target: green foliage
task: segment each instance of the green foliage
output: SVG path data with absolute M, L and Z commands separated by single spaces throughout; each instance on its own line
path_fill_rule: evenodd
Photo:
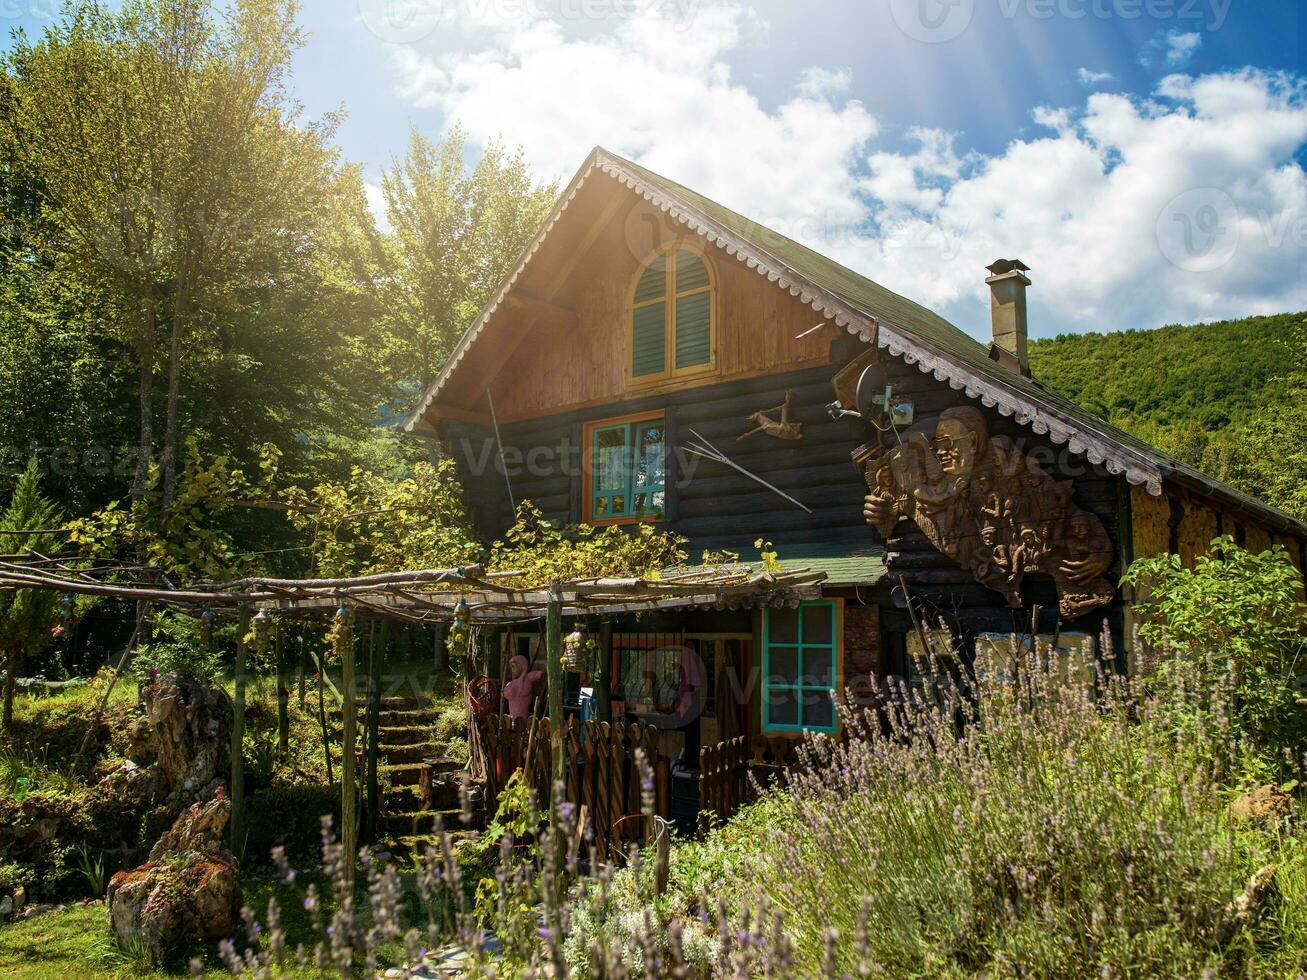
M 0 591 L 0 653 L 6 661 L 6 675 L 4 689 L 3 724 L 7 731 L 12 722 L 13 684 L 22 659 L 41 655 L 62 632 L 63 596 L 49 590 Z M 62 526 L 62 516 L 53 504 L 40 493 L 40 473 L 36 461 L 32 460 L 19 480 L 7 510 L 0 517 L 0 531 L 11 532 L 0 535 L 0 545 L 14 553 L 22 554 L 32 551 L 47 555 L 56 554 L 62 547 L 61 536 L 49 532 Z
M 469 172 L 466 165 L 466 134 L 456 125 L 435 145 L 413 131 L 407 157 L 381 176 L 387 219 L 395 232 L 381 241 L 387 274 L 382 285 L 382 308 L 394 377 L 402 390 L 411 392 L 430 383 L 449 352 L 507 274 L 554 201 L 557 185 L 534 185 L 521 150 L 510 154 L 499 143 L 491 143 Z
M 292 524 L 308 539 L 316 575 L 343 576 L 401 569 L 450 568 L 473 564 L 483 553 L 473 534 L 453 461 L 443 460 L 436 464 L 418 462 L 406 475 L 354 469 L 345 483 L 322 483 L 309 492 L 293 488 L 286 492 Z
M 1036 377 L 1117 426 L 1186 462 L 1307 521 L 1307 352 L 1307 319 L 1299 313 L 1189 326 L 1169 326 L 1157 330 L 1059 336 L 1031 344 L 1031 366 Z
M 1123 583 L 1137 587 L 1141 635 L 1148 643 L 1183 657 L 1191 692 L 1211 692 L 1229 684 L 1236 732 L 1276 765 L 1282 748 L 1297 750 L 1307 727 L 1298 692 L 1299 677 L 1307 668 L 1307 608 L 1299 598 L 1302 578 L 1281 546 L 1258 554 L 1239 548 L 1229 536 L 1213 540 L 1210 554 L 1197 557 L 1193 567 L 1185 569 L 1177 556 L 1166 554 L 1138 559 L 1123 576 Z M 1163 672 L 1173 669 L 1173 664 L 1164 655 L 1155 667 Z
M 541 512 L 527 500 L 518 506 L 516 522 L 492 548 L 489 568 L 500 571 L 522 571 L 532 583 L 606 576 L 640 576 L 656 578 L 662 569 L 684 563 L 686 539 L 642 521 L 629 528 L 610 526 L 601 528 L 585 525 L 559 527 L 544 518 Z

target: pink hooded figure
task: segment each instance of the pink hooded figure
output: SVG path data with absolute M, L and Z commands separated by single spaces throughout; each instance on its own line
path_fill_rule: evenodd
M 517 655 L 510 660 L 510 673 L 514 676 L 503 688 L 504 695 L 508 704 L 510 716 L 514 718 L 525 718 L 529 716 L 535 687 L 545 676 L 545 672 L 540 670 L 528 670 L 528 662 L 525 656 Z

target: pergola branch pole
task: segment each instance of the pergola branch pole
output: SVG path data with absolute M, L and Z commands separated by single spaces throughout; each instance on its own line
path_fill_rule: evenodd
M 342 748 L 341 771 L 341 838 L 346 879 L 352 887 L 354 879 L 354 870 L 357 857 L 357 788 L 355 747 L 357 722 L 354 633 L 351 619 L 348 615 L 340 627 L 344 634 L 339 642 L 342 662 Z
M 563 599 L 561 582 L 553 581 L 549 587 L 549 597 L 546 614 L 546 662 L 548 709 L 551 726 L 551 782 L 555 785 L 564 779 L 563 725 L 562 617 Z
M 613 624 L 611 618 L 604 618 L 600 628 L 599 645 L 594 680 L 596 717 L 599 722 L 611 722 L 612 718 L 611 704 L 612 684 L 612 646 Z
M 244 842 L 243 831 L 244 786 L 243 773 L 243 743 L 245 712 L 247 637 L 251 628 L 251 611 L 247 608 L 241 611 L 239 622 L 235 664 L 233 718 L 231 738 L 231 810 L 230 825 L 232 853 L 241 857 Z

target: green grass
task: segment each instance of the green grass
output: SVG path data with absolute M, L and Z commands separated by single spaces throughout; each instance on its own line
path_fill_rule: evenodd
M 88 976 L 110 978 L 157 978 L 190 976 L 185 963 L 172 970 L 152 969 L 143 958 L 120 949 L 108 930 L 104 902 L 75 905 L 28 920 L 20 920 L 0 927 L 0 978 L 28 980 L 69 980 Z M 316 940 L 308 913 L 302 907 L 303 887 L 284 888 L 266 877 L 243 881 L 246 903 L 262 921 L 270 897 L 278 897 L 291 960 L 295 946 L 302 944 L 310 950 Z M 204 956 L 206 967 L 203 976 L 215 978 L 230 976 L 217 957 L 214 949 L 195 949 L 190 956 Z M 398 964 L 403 951 L 397 943 L 382 948 L 383 967 Z M 401 876 L 405 893 L 411 897 L 416 894 L 412 873 Z M 362 909 L 367 910 L 366 889 L 360 880 L 357 902 Z M 293 968 L 284 973 L 288 976 L 317 976 L 316 971 L 303 972 Z M 333 904 L 325 902 L 324 921 L 329 917 Z M 324 893 L 328 890 L 321 881 L 318 886 Z M 362 969 L 354 970 L 356 976 L 364 976 Z M 366 923 L 369 917 L 365 910 L 361 916 Z

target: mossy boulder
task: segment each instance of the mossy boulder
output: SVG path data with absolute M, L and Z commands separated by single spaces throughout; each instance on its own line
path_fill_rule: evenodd
M 137 868 L 116 873 L 108 884 L 108 925 L 122 947 L 142 951 L 155 964 L 171 963 L 196 944 L 232 937 L 238 925 L 243 901 L 238 861 L 221 848 L 221 836 L 230 814 L 230 801 L 220 795 L 206 804 L 196 803 L 186 811 L 152 849 L 149 861 Z

